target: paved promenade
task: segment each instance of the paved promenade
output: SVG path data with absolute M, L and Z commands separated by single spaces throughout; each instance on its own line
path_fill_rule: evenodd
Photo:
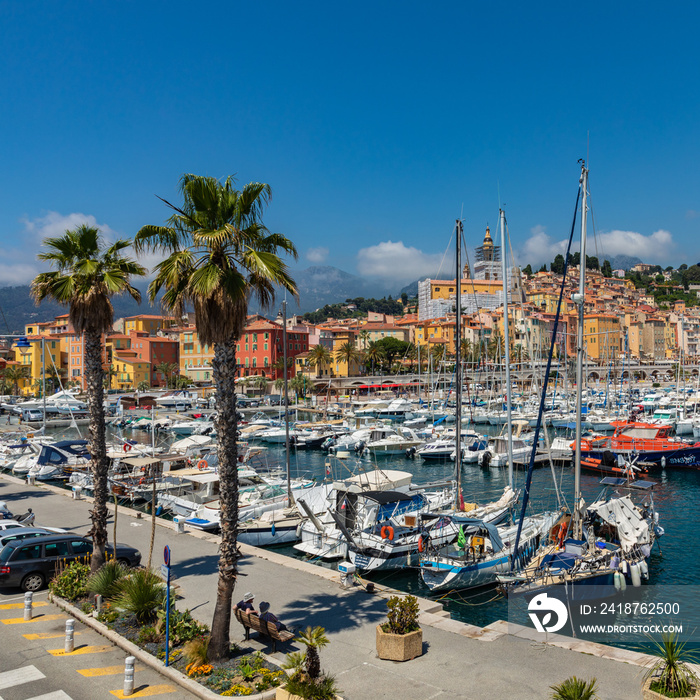
M 535 641 L 524 628 L 518 635 L 509 634 L 506 624 L 495 624 L 484 630 L 448 619 L 432 601 L 421 601 L 424 656 L 402 665 L 377 659 L 375 648 L 375 626 L 385 617 L 387 594 L 369 595 L 359 587 L 347 592 L 340 587 L 337 573 L 267 551 L 243 546 L 241 574 L 234 596 L 237 601 L 248 590 L 255 592 L 257 602 L 269 600 L 272 611 L 290 626 L 322 625 L 327 631 L 331 644 L 322 651 L 322 666 L 336 676 L 343 697 L 349 700 L 369 700 L 400 697 L 404 700 L 447 700 L 452 698 L 537 700 L 550 696 L 549 686 L 573 675 L 598 678 L 602 700 L 624 700 L 641 697 L 641 655 L 554 636 L 556 646 Z M 197 618 L 210 625 L 215 601 L 218 538 L 201 533 L 177 534 L 168 521 L 157 521 L 153 565 L 160 566 L 164 544 L 171 546 L 173 570 L 181 597 L 179 608 L 189 608 Z M 73 501 L 69 493 L 41 486 L 30 487 L 11 477 L 0 476 L 0 500 L 6 500 L 12 511 L 21 512 L 32 506 L 37 516 L 35 524 L 62 527 L 84 534 L 89 528 L 89 500 Z M 139 547 L 146 563 L 151 533 L 150 516 L 134 517 L 133 511 L 120 507 L 117 521 L 119 541 Z M 268 649 L 255 639 L 244 643 L 242 627 L 233 619 L 231 640 L 254 649 Z M 277 658 L 297 648 L 293 643 L 278 649 Z M 18 591 L 4 591 L 9 597 Z M 619 660 L 599 656 L 605 654 Z

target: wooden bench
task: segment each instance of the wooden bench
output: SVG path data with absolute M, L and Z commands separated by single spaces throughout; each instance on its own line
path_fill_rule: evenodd
M 286 642 L 294 638 L 294 634 L 286 630 L 282 631 L 278 629 L 275 623 L 261 620 L 257 614 L 247 612 L 238 608 L 234 608 L 235 618 L 244 626 L 245 632 L 245 639 L 249 641 L 250 635 L 250 630 L 252 629 L 265 636 L 271 639 L 273 653 L 276 652 L 276 645 L 277 641 Z

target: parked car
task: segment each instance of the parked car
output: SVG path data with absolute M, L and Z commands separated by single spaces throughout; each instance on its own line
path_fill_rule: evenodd
M 0 532 L 0 551 L 7 543 L 18 540 L 56 534 L 56 533 L 44 528 L 24 527 L 19 527 L 6 530 Z
M 63 535 L 48 535 L 27 540 L 16 540 L 5 545 L 0 552 L 0 588 L 18 587 L 25 591 L 37 591 L 44 587 L 55 574 L 59 563 L 66 564 L 81 559 L 89 561 L 93 548 L 92 541 L 85 537 L 68 533 Z M 141 561 L 141 553 L 135 548 L 118 543 L 116 551 L 116 559 L 129 566 L 138 566 Z M 107 556 L 114 556 L 114 548 L 109 544 L 106 549 Z

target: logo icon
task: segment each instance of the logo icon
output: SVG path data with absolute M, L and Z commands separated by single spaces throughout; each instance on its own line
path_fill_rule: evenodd
M 555 598 L 548 596 L 547 593 L 541 593 L 536 596 L 529 602 L 528 606 L 529 616 L 538 632 L 555 632 L 563 628 L 568 619 L 568 615 L 566 607 L 563 602 Z M 553 614 L 557 615 L 555 621 L 551 624 Z

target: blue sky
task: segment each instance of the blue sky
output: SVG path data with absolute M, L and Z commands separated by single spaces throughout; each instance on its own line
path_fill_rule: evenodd
M 602 257 L 625 253 L 665 265 L 700 261 L 700 149 L 697 29 L 700 12 L 698 4 L 601 3 L 578 6 L 568 3 L 330 3 L 36 2 L 1 4 L 2 171 L 3 205 L 0 209 L 0 285 L 24 283 L 40 268 L 35 258 L 40 239 L 85 219 L 103 226 L 108 235 L 131 236 L 145 223 L 161 223 L 168 213 L 154 194 L 173 200 L 182 172 L 269 182 L 274 198 L 265 218 L 269 227 L 290 237 L 300 249 L 299 268 L 323 263 L 399 286 L 424 274 L 436 276 L 456 218 L 463 212 L 468 245 L 478 245 L 487 222 L 495 229 L 501 192 L 513 248 L 521 264 L 550 261 L 569 230 L 578 177 L 577 159 L 589 155 L 596 239 L 588 245 Z

